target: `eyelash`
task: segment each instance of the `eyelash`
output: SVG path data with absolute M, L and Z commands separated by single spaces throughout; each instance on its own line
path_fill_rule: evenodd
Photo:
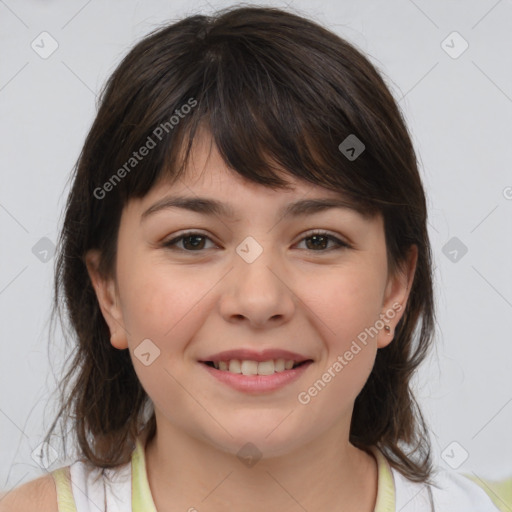
M 336 244 L 336 247 L 317 251 L 309 250 L 311 252 L 325 253 L 333 250 L 350 249 L 351 247 L 349 244 L 332 235 L 325 231 L 319 230 L 315 230 L 308 233 L 299 241 L 301 242 L 314 236 L 323 236 Z M 199 232 L 193 231 L 189 231 L 182 234 L 181 235 L 163 243 L 162 246 L 171 250 L 176 250 L 188 253 L 203 252 L 207 249 L 202 249 L 194 251 L 175 247 L 177 243 L 188 237 L 197 236 L 207 239 L 213 242 L 210 237 Z

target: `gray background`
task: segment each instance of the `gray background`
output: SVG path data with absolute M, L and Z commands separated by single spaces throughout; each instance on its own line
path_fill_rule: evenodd
M 289 2 L 293 8 L 334 30 L 363 50 L 383 73 L 407 120 L 418 153 L 430 210 L 429 230 L 434 251 L 438 313 L 437 349 L 417 376 L 417 395 L 431 428 L 435 461 L 445 468 L 488 478 L 512 477 L 512 342 L 512 229 L 511 121 L 512 117 L 512 1 L 427 1 L 423 0 L 363 1 L 301 1 Z M 65 343 L 59 330 L 53 348 L 48 353 L 48 327 L 54 263 L 50 248 L 56 241 L 69 184 L 67 180 L 95 115 L 95 95 L 130 46 L 162 23 L 191 13 L 207 14 L 232 2 L 158 1 L 30 1 L 0 0 L 0 173 L 0 223 L 2 246 L 0 253 L 0 489 L 9 489 L 46 472 L 30 455 L 40 443 L 55 406 L 49 397 L 55 388 Z M 51 50 L 52 39 L 39 35 L 46 30 L 59 46 L 47 59 L 36 53 Z M 284 1 L 265 5 L 287 7 Z

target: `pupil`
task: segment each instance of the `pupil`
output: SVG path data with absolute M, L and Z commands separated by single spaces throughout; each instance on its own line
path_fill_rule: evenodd
M 186 241 L 194 240 L 196 241 L 192 243 L 192 247 L 194 248 L 198 248 L 201 244 L 201 241 L 199 241 L 199 246 L 198 245 L 197 241 L 202 239 L 204 238 L 200 235 L 192 235 L 184 238 L 184 244 L 186 248 L 187 245 Z
M 317 247 L 325 248 L 325 245 L 326 237 L 322 235 L 314 235 L 308 238 L 313 241 L 313 247 L 319 248 Z M 319 239 L 323 239 L 324 243 L 322 244 L 320 244 L 318 243 Z

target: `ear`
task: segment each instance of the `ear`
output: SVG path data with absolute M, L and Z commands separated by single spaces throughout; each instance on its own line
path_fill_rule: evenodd
M 402 317 L 405 311 L 407 302 L 411 289 L 415 274 L 418 255 L 418 249 L 416 245 L 412 245 L 409 249 L 403 269 L 397 270 L 395 274 L 389 276 L 385 291 L 381 317 L 386 325 L 390 327 L 389 331 L 383 328 L 379 332 L 377 343 L 378 348 L 386 347 L 394 338 L 394 332 L 397 324 Z
M 115 280 L 111 278 L 107 279 L 102 276 L 99 271 L 100 254 L 99 250 L 94 249 L 88 251 L 85 258 L 87 270 L 93 286 L 95 290 L 97 299 L 102 313 L 111 333 L 111 344 L 119 350 L 128 348 L 128 344 L 121 309 L 119 306 L 119 300 Z

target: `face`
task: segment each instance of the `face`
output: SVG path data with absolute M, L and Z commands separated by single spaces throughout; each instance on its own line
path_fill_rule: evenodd
M 104 317 L 113 335 L 112 344 L 119 349 L 129 349 L 137 376 L 154 404 L 158 428 L 168 427 L 232 454 L 251 441 L 266 456 L 282 455 L 334 431 L 347 438 L 353 404 L 371 371 L 377 350 L 387 345 L 404 310 L 414 272 L 416 253 L 412 253 L 407 271 L 397 276 L 389 276 L 382 217 L 367 219 L 353 210 L 337 207 L 282 216 L 283 209 L 300 200 L 340 200 L 340 194 L 288 177 L 293 189 L 276 191 L 245 181 L 227 168 L 213 146 L 210 155 L 208 139 L 197 139 L 186 177 L 174 185 L 159 183 L 143 199 L 130 201 L 123 211 L 119 231 L 115 280 L 101 280 L 96 271 L 99 253 L 92 250 L 87 256 L 88 267 Z M 194 211 L 176 206 L 153 207 L 168 197 L 216 200 L 232 210 L 231 214 Z

